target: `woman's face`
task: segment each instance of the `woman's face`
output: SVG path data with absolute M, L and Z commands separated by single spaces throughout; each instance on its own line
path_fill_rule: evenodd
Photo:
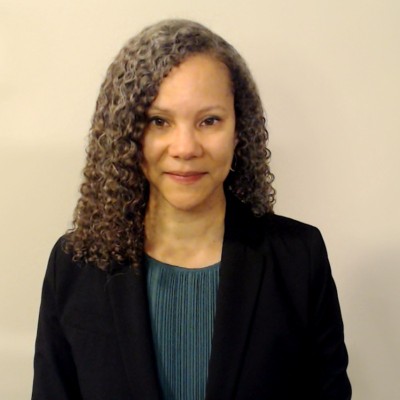
M 170 207 L 184 211 L 192 211 L 206 209 L 224 200 L 223 184 L 229 172 L 236 142 L 234 100 L 229 72 L 226 66 L 209 55 L 201 54 L 192 56 L 171 71 L 161 84 L 158 95 L 148 111 L 148 123 L 143 140 L 143 160 L 142 168 L 150 187 L 149 207 Z

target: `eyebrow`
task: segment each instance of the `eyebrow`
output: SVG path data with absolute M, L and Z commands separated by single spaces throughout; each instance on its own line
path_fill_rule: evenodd
M 222 106 L 218 105 L 211 105 L 213 106 L 208 106 L 198 110 L 198 113 L 204 113 L 206 112 L 219 110 L 220 111 L 226 112 L 226 108 Z M 160 107 L 156 106 L 150 106 L 150 109 L 149 107 L 148 112 L 153 112 L 168 113 L 172 113 L 170 112 L 172 111 L 167 108 Z

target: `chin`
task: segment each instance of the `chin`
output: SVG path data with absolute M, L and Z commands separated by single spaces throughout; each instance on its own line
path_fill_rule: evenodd
M 178 198 L 168 199 L 168 202 L 172 208 L 176 209 L 177 210 L 186 212 L 191 211 L 196 211 L 201 209 L 205 207 L 207 207 L 207 201 L 202 199 L 196 199 L 192 197 L 193 198 Z
M 187 212 L 190 211 L 198 211 L 208 209 L 211 205 L 217 199 L 213 196 L 205 196 L 193 194 L 186 194 L 178 196 L 180 195 L 171 196 L 165 200 L 174 208 L 174 209 Z

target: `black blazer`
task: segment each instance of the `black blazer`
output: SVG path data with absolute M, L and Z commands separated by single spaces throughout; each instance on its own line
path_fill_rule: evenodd
M 213 339 L 206 393 L 206 400 L 259 399 L 277 400 L 296 399 L 330 399 L 343 400 L 351 398 L 351 389 L 346 372 L 348 359 L 343 336 L 343 327 L 337 295 L 322 237 L 316 228 L 280 216 L 272 215 L 256 218 L 242 205 L 230 199 L 227 206 L 225 233 L 222 255 Z M 126 400 L 130 399 L 151 400 L 161 399 L 151 332 L 144 275 L 125 267 L 106 272 L 89 265 L 79 265 L 63 252 L 61 238 L 52 251 L 44 281 L 36 344 L 34 380 L 32 399 L 37 400 Z

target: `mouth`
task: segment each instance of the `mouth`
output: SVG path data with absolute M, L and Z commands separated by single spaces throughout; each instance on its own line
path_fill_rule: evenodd
M 194 183 L 202 179 L 206 174 L 205 172 L 195 171 L 170 171 L 165 173 L 168 177 L 175 181 L 179 183 L 188 184 Z

